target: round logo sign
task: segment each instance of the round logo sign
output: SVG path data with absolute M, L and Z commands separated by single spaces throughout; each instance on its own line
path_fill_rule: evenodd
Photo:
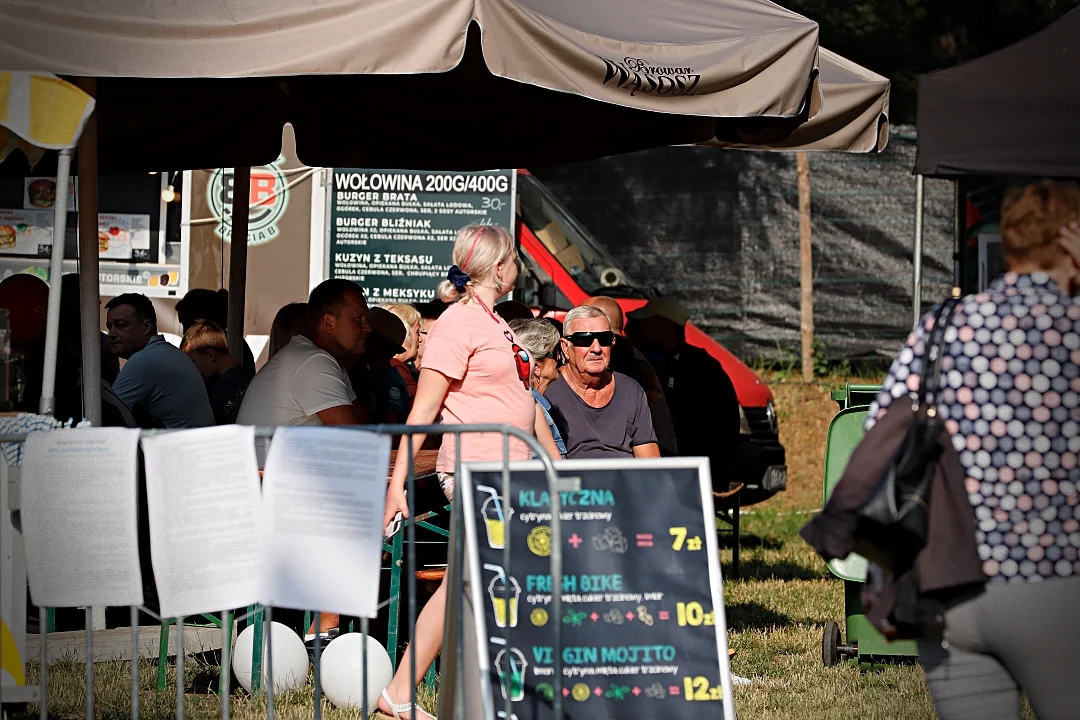
M 272 165 L 252 168 L 250 190 L 248 200 L 248 245 L 260 245 L 271 241 L 279 235 L 278 224 L 288 206 L 287 180 L 279 166 L 285 160 L 282 156 Z M 224 241 L 231 241 L 234 176 L 232 169 L 218 169 L 213 172 L 207 185 L 207 198 L 209 207 L 213 215 L 218 221 L 216 232 Z

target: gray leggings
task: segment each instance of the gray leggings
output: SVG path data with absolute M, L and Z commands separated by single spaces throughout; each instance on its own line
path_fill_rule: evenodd
M 1080 678 L 1077 673 L 1076 657 L 1080 644 L 1080 577 L 989 586 L 984 594 L 947 611 L 945 641 L 919 640 L 919 657 L 937 710 L 943 720 L 1018 720 L 1021 716 L 1021 691 L 1026 692 L 1039 720 L 1062 720 L 1080 718 Z

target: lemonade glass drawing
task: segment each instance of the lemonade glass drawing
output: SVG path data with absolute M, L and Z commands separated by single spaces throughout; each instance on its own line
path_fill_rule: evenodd
M 482 504 L 481 511 L 484 517 L 488 542 L 491 549 L 505 549 L 505 536 L 506 520 L 500 497 L 493 494 Z
M 507 582 L 502 575 L 498 575 L 490 582 L 488 590 L 492 603 L 497 627 L 502 628 L 506 627 L 508 620 L 510 628 L 517 627 L 519 598 L 521 590 L 519 584 L 513 577 L 509 577 L 509 609 L 507 605 Z
M 500 681 L 500 687 L 504 701 L 508 699 L 515 702 L 523 700 L 525 692 L 525 674 L 527 663 L 523 654 L 515 648 L 502 649 L 496 657 L 496 667 Z

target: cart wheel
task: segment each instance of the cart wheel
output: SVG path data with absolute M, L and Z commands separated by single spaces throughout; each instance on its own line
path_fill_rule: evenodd
M 841 636 L 838 624 L 834 621 L 830 620 L 825 624 L 822 643 L 822 660 L 825 667 L 836 665 L 839 661 L 839 656 L 838 649 L 841 643 Z

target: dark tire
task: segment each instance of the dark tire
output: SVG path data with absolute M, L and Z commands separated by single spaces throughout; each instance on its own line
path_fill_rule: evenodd
M 840 655 L 839 657 L 838 649 L 841 643 L 841 636 L 838 624 L 834 621 L 830 620 L 825 624 L 822 643 L 822 659 L 824 666 L 829 667 L 838 664 Z

